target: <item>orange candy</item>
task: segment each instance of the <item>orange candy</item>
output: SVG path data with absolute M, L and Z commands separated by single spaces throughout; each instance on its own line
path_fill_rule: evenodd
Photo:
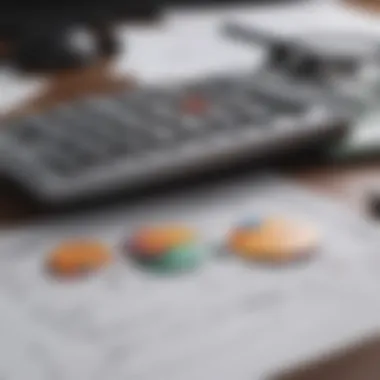
M 259 226 L 251 228 L 238 228 L 232 231 L 228 240 L 228 246 L 231 251 L 238 255 L 251 260 L 278 262 L 285 262 L 301 258 L 309 254 L 318 244 L 319 239 L 316 231 L 308 226 L 303 225 L 281 219 L 268 219 Z
M 48 261 L 48 268 L 54 273 L 63 276 L 71 276 L 95 271 L 107 265 L 111 260 L 111 255 L 109 249 L 99 241 L 85 240 L 75 240 L 71 241 L 68 241 L 61 244 L 53 250 Z
M 186 227 L 175 225 L 165 225 L 167 226 L 162 226 L 143 228 L 137 231 L 135 235 L 132 237 L 131 246 L 132 251 L 145 256 L 154 256 L 162 254 L 175 247 L 195 240 L 195 233 L 190 229 Z

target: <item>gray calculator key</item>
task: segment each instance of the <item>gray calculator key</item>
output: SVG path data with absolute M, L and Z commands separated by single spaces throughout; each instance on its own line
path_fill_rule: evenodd
M 124 98 L 118 98 L 117 105 L 123 108 L 127 107 L 136 111 L 140 114 L 142 112 L 151 114 L 153 112 L 164 112 L 165 109 L 174 109 L 178 104 L 180 96 L 180 89 L 174 88 L 164 90 L 162 89 L 150 89 L 152 90 L 144 89 L 136 92 L 131 96 L 127 96 Z
M 208 120 L 212 127 L 217 129 L 224 128 L 228 127 L 230 125 L 231 121 L 230 115 L 226 110 L 219 106 L 220 107 L 213 107 L 210 112 Z
M 269 108 L 258 104 L 253 104 L 248 106 L 241 110 L 244 113 L 250 118 L 251 122 L 258 123 L 269 122 L 276 114 L 276 112 L 275 112 Z
M 180 119 L 180 127 L 182 131 L 190 133 L 195 133 L 202 132 L 206 127 L 206 121 L 204 117 L 202 116 L 187 115 L 183 115 Z
M 175 138 L 175 134 L 173 130 L 164 125 L 157 124 L 152 126 L 150 132 L 152 136 L 152 137 L 158 144 L 174 142 L 176 140 Z
M 270 94 L 265 94 L 255 91 L 252 95 L 254 100 L 256 104 L 260 104 L 271 108 L 275 112 L 291 114 L 299 113 L 303 111 L 303 106 L 295 102 L 290 101 L 290 100 L 279 97 L 274 96 Z
M 40 153 L 38 159 L 39 163 L 54 175 L 63 176 L 71 175 L 75 173 L 80 167 L 77 159 L 73 155 L 52 149 L 53 148 L 47 148 Z
M 143 149 L 141 149 L 141 144 L 137 141 L 133 139 L 130 139 L 127 144 L 125 141 L 120 141 L 114 140 L 116 141 L 110 142 L 107 146 L 107 153 L 106 159 L 107 161 L 120 158 L 129 155 L 133 155 L 139 152 L 143 151 Z
M 140 149 L 143 148 L 142 140 L 147 148 L 151 139 L 147 130 L 142 127 L 141 117 L 132 115 L 119 107 L 107 105 L 103 103 L 101 108 L 93 104 L 86 105 L 84 114 L 77 122 L 77 136 L 81 138 L 89 138 L 95 142 L 103 144 L 109 151 L 113 146 L 119 154 L 123 152 L 128 153 L 137 147 L 136 140 Z
M 187 89 L 188 92 L 201 94 L 207 97 L 216 98 L 224 97 L 236 92 L 239 88 L 236 78 L 226 77 L 222 76 L 218 78 L 207 79 L 201 82 L 190 85 Z
M 251 115 L 244 113 L 242 109 L 235 109 L 230 103 L 229 107 L 220 105 L 213 107 L 210 111 L 207 118 L 206 123 L 210 125 L 208 128 L 212 133 L 219 129 L 235 129 L 245 125 L 252 120 Z
M 128 139 L 131 135 L 137 138 L 146 140 L 146 145 L 151 147 L 152 138 L 154 137 L 151 131 L 152 125 L 155 121 L 154 119 L 143 113 L 129 107 L 122 107 L 119 105 L 115 105 L 112 107 L 108 107 L 94 112 L 99 117 L 104 117 L 106 122 L 110 124 L 108 126 L 115 137 L 119 134 L 121 139 Z
M 152 106 L 152 107 L 149 111 L 149 115 L 159 120 L 159 121 L 174 120 L 174 119 L 178 114 L 179 105 L 165 104 L 157 104 Z
M 33 144 L 40 142 L 42 139 L 46 138 L 46 134 L 44 130 L 44 126 L 38 118 L 30 118 L 23 121 L 17 123 L 11 123 L 8 127 L 8 133 L 10 137 L 14 139 L 19 143 L 28 145 Z

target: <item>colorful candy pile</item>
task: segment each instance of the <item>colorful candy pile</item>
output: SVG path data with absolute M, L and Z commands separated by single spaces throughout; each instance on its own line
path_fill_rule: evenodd
M 266 218 L 264 219 L 251 219 L 232 228 L 224 245 L 228 248 L 229 252 L 246 260 L 271 263 L 285 263 L 306 258 L 317 248 L 320 240 L 314 228 L 309 226 L 280 218 Z M 206 257 L 206 252 L 194 230 L 187 226 L 176 224 L 165 224 L 140 228 L 129 238 L 123 253 L 143 268 L 162 273 L 181 273 L 194 270 L 200 266 Z M 110 249 L 101 242 L 95 240 L 66 241 L 53 250 L 49 256 L 48 263 L 49 269 L 55 273 L 64 276 L 71 276 L 95 271 L 103 267 L 111 261 L 112 253 Z

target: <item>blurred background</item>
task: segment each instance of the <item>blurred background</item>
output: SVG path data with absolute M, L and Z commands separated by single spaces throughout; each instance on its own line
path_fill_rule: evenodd
M 248 173 L 276 172 L 298 184 L 337 201 L 376 225 L 380 212 L 380 1 L 372 0 L 145 0 L 131 2 L 116 0 L 97 0 L 73 4 L 57 1 L 53 4 L 34 1 L 26 3 L 6 1 L 0 14 L 0 225 L 6 231 L 11 231 L 27 220 L 33 222 L 42 215 L 64 211 L 71 215 L 89 205 L 113 201 L 121 195 L 123 201 L 145 203 L 144 195 L 175 194 L 185 187 L 214 183 L 227 177 L 237 181 Z M 295 379 L 380 379 L 379 361 L 380 344 L 376 341 L 365 348 L 288 378 Z M 192 148 L 184 153 L 181 147 L 188 142 Z

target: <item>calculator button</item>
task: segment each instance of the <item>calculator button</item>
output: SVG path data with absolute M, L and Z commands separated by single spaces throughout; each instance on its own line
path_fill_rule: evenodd
M 242 107 L 239 109 L 234 108 L 234 107 L 230 105 L 223 107 L 214 107 L 210 113 L 208 123 L 212 124 L 212 129 L 229 129 L 233 130 L 245 127 L 255 121 L 255 117 L 253 119 L 249 112 Z
M 212 127 L 213 130 L 210 129 L 212 133 L 214 129 L 219 129 L 230 128 L 233 124 L 231 114 L 220 108 L 214 108 L 210 113 L 209 117 L 209 121 L 208 121 Z
M 153 106 L 152 107 L 148 112 L 153 116 L 156 117 L 161 121 L 167 120 L 173 117 L 173 116 L 176 111 L 172 106 L 169 106 L 164 104 L 161 104 Z
M 184 114 L 195 114 L 193 115 L 203 114 L 208 110 L 209 106 L 207 101 L 201 97 L 197 96 L 189 96 L 182 100 L 181 109 Z
M 151 127 L 146 126 L 140 121 L 141 117 L 136 117 L 132 114 L 127 112 L 128 117 L 124 117 L 118 108 L 110 107 L 95 109 L 92 104 L 86 106 L 86 121 L 82 120 L 78 120 L 76 134 L 80 139 L 80 143 L 87 144 L 92 143 L 97 149 L 98 154 L 100 158 L 103 156 L 109 158 L 130 154 L 135 152 L 150 148 L 155 144 L 155 137 Z
M 296 119 L 292 117 L 286 116 L 280 116 L 275 120 L 274 120 L 273 124 L 276 129 L 280 131 L 290 131 L 295 129 L 297 125 L 298 124 Z
M 12 123 L 9 127 L 9 132 L 11 137 L 15 139 L 19 143 L 24 144 L 34 144 L 40 142 L 44 139 L 45 135 L 43 125 L 39 120 L 35 118 L 31 118 L 17 123 Z
M 206 123 L 205 119 L 200 117 L 188 115 L 185 115 L 181 117 L 180 121 L 181 129 L 183 129 L 183 131 L 192 133 L 201 131 L 201 130 L 205 129 L 206 125 Z
M 142 122 L 142 118 L 140 113 L 129 104 L 122 104 L 115 102 L 111 99 L 98 99 L 91 102 L 87 103 L 84 110 L 87 114 L 92 116 L 95 120 L 99 118 L 105 123 L 111 124 L 113 123 L 125 126 L 130 125 L 134 125 L 138 124 Z
M 160 144 L 165 143 L 174 142 L 175 140 L 175 135 L 174 131 L 163 125 L 154 125 L 156 126 L 152 126 L 150 133 L 151 133 L 156 142 Z
M 97 163 L 100 156 L 98 147 L 95 147 L 88 142 L 82 143 L 78 143 L 68 140 L 58 141 L 52 141 L 48 147 L 42 148 L 39 154 L 40 160 L 43 164 L 46 167 L 55 174 L 66 176 L 75 174 L 82 170 Z
M 276 115 L 275 113 L 270 111 L 263 108 L 253 106 L 248 108 L 243 111 L 242 112 L 248 120 L 249 120 L 257 126 L 266 126 L 266 127 L 270 126 L 270 122 Z
M 49 155 L 41 156 L 40 160 L 44 166 L 48 168 L 48 170 L 57 175 L 60 176 L 72 175 L 77 171 L 79 166 L 77 162 L 73 158 L 66 155 L 56 154 Z
M 206 79 L 205 81 L 188 86 L 188 92 L 202 94 L 204 97 L 213 99 L 223 97 L 232 93 L 235 92 L 238 87 L 238 78 L 232 77 L 217 77 L 219 78 Z

